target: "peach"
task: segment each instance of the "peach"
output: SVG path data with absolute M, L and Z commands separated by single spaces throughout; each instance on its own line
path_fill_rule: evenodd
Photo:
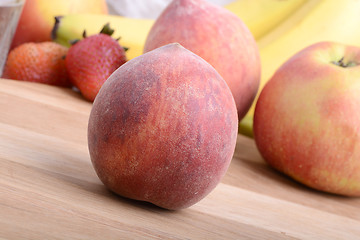
M 88 131 L 88 145 L 92 163 L 100 180 L 112 191 L 127 198 L 149 202 L 166 209 L 180 209 L 188 207 L 198 202 L 214 189 L 226 172 L 234 153 L 237 135 L 238 121 L 235 103 L 227 84 L 210 64 L 178 44 L 169 44 L 130 60 L 115 71 L 103 85 L 94 101 L 89 120 Z
M 241 19 L 226 9 L 203 0 L 174 0 L 169 5 L 157 19 L 149 33 L 144 48 L 144 53 L 163 45 L 174 42 L 178 42 L 183 46 L 206 60 L 215 68 L 228 84 L 234 97 L 237 107 L 239 119 L 243 118 L 249 109 L 255 97 L 258 90 L 261 70 L 259 52 L 257 45 L 250 31 Z
M 105 0 L 34 0 L 26 0 L 18 24 L 12 43 L 11 49 L 25 42 L 36 42 L 51 41 L 51 31 L 55 22 L 55 16 L 57 16 L 72 13 L 89 13 L 106 14 L 108 11 Z

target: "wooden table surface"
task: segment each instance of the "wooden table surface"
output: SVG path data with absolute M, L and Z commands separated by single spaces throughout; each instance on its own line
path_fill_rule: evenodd
M 239 135 L 235 152 L 230 168 L 220 184 L 204 199 L 190 208 L 178 211 L 168 211 L 149 204 L 126 199 L 109 192 L 99 180 L 91 164 L 87 147 L 87 122 L 92 103 L 87 102 L 77 93 L 71 90 L 32 83 L 0 79 L 0 239 L 328 239 L 360 239 L 360 198 L 349 198 L 317 192 L 297 183 L 273 170 L 265 164 L 258 152 L 252 139 Z

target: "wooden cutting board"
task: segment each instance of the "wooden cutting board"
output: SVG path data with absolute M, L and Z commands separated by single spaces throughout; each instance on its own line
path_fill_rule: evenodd
M 91 164 L 88 152 L 86 135 L 88 116 L 91 109 L 91 103 L 87 102 L 77 93 L 71 90 L 32 83 L 0 79 L 0 238 L 7 239 L 328 239 L 360 239 L 360 198 L 347 198 L 314 191 L 297 183 L 273 170 L 266 165 L 259 154 L 252 139 L 239 135 L 235 152 L 230 168 L 220 184 L 204 199 L 190 208 L 178 211 L 167 211 L 149 204 L 125 199 L 109 192 L 98 179 Z

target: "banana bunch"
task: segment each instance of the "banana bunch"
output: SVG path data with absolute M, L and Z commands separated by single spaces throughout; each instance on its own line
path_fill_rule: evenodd
M 286 60 L 301 49 L 318 41 L 334 41 L 352 45 L 360 45 L 360 33 L 357 29 L 357 25 L 360 21 L 360 0 L 282 0 L 237 0 L 224 7 L 241 18 L 253 34 L 259 45 L 262 68 L 262 77 L 259 92 L 274 73 Z M 81 38 L 84 30 L 90 35 L 98 33 L 104 24 L 109 23 L 115 31 L 113 36 L 120 37 L 120 45 L 129 48 L 127 53 L 128 59 L 141 55 L 147 35 L 154 23 L 154 19 L 133 19 L 119 16 L 109 15 L 75 14 L 60 17 L 53 30 L 53 40 L 69 47 L 70 40 Z M 240 123 L 239 132 L 245 135 L 252 136 L 252 126 L 253 116 L 256 100 L 246 116 Z

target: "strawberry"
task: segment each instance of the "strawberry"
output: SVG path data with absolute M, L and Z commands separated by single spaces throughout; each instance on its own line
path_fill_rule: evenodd
M 28 42 L 30 43 L 25 43 L 13 49 L 9 52 L 2 76 L 4 78 L 19 80 L 42 83 L 52 85 L 67 87 L 71 86 L 65 65 L 65 56 L 68 50 L 69 49 L 55 42 L 46 42 L 36 43 Z
M 79 89 L 84 98 L 92 102 L 103 84 L 114 71 L 127 61 L 126 57 L 125 50 L 117 41 L 111 37 L 113 32 L 107 23 L 99 34 L 92 35 L 87 37 L 84 33 L 84 38 L 76 42 L 70 47 L 65 60 L 68 73 L 71 81 L 75 87 Z

